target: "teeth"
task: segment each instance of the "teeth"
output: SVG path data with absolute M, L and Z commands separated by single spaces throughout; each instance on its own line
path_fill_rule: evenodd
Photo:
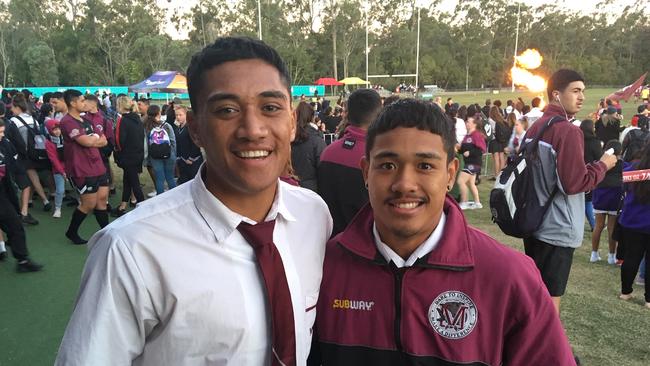
M 396 207 L 404 209 L 410 209 L 415 208 L 420 204 L 417 202 L 411 202 L 409 203 L 405 203 L 395 204 Z
M 269 151 L 259 150 L 257 151 L 241 151 L 236 153 L 236 155 L 242 158 L 259 158 L 268 156 L 270 153 Z

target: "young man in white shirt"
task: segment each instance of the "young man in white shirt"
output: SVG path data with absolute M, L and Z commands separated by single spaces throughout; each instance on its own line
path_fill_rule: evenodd
M 193 113 L 188 121 L 193 140 L 206 151 L 206 162 L 192 181 L 142 204 L 93 237 L 77 303 L 60 348 L 57 365 L 205 365 L 304 365 L 309 351 L 321 276 L 325 244 L 333 227 L 327 206 L 315 193 L 280 182 L 278 178 L 286 167 L 295 130 L 290 93 L 290 79 L 286 66 L 275 50 L 258 40 L 228 37 L 219 39 L 194 56 L 187 71 L 189 92 Z M 273 260 L 282 264 L 283 269 L 268 272 L 264 250 L 275 253 Z M 270 226 L 262 244 L 253 239 L 249 228 Z
M 530 128 L 534 122 L 538 119 L 543 115 L 543 111 L 539 108 L 541 104 L 541 98 L 537 97 L 533 98 L 531 103 L 532 107 L 531 110 L 524 116 L 527 118 L 528 124 L 528 128 Z

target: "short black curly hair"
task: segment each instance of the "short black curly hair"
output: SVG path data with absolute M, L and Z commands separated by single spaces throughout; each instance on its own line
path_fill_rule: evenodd
M 370 126 L 367 132 L 365 154 L 367 159 L 370 159 L 370 154 L 377 136 L 400 127 L 411 128 L 416 128 L 423 131 L 427 131 L 440 136 L 447 154 L 447 163 L 451 162 L 455 156 L 455 149 L 456 139 L 454 131 L 454 124 L 450 118 L 434 103 L 422 101 L 411 98 L 407 98 L 395 102 L 384 108 L 380 115 Z
M 209 70 L 224 63 L 233 61 L 253 59 L 259 59 L 269 64 L 277 69 L 283 83 L 287 88 L 289 95 L 291 95 L 291 78 L 287 66 L 277 51 L 262 41 L 247 37 L 223 37 L 215 40 L 215 42 L 207 46 L 193 56 L 186 72 L 189 97 L 191 105 L 193 110 L 197 110 L 198 104 L 197 98 L 203 86 L 204 73 Z

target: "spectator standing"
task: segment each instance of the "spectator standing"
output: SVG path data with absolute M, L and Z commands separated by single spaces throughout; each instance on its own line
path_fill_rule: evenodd
M 390 105 L 369 128 L 365 156 L 361 163 L 371 199 L 343 232 L 329 242 L 326 251 L 322 283 L 318 301 L 316 335 L 322 358 L 316 364 L 341 366 L 364 365 L 382 366 L 407 365 L 574 365 L 568 340 L 548 294 L 533 263 L 522 254 L 501 244 L 467 224 L 462 212 L 447 193 L 454 180 L 458 162 L 454 157 L 455 140 L 450 122 L 437 107 L 412 99 Z
M 646 277 L 644 282 L 645 298 L 645 307 L 650 309 L 650 282 L 646 276 L 650 268 L 650 222 L 648 218 L 650 214 L 650 181 L 627 183 L 624 203 L 619 221 L 621 235 L 620 240 L 625 248 L 624 258 L 621 268 L 621 300 L 628 300 L 632 299 L 633 283 L 641 262 L 645 257 L 644 270 Z M 650 169 L 650 144 L 646 144 L 641 152 L 639 160 L 627 163 L 624 169 L 626 171 Z
M 156 193 L 161 194 L 165 191 L 164 187 L 166 181 L 168 189 L 172 189 L 176 187 L 174 173 L 176 158 L 176 139 L 173 129 L 169 123 L 161 121 L 161 111 L 158 105 L 152 105 L 148 108 L 144 123 L 148 144 L 148 153 L 156 178 L 155 183 Z
M 473 106 L 468 107 L 468 113 L 466 122 L 467 134 L 462 142 L 459 152 L 461 153 L 464 159 L 464 169 L 459 173 L 457 181 L 459 186 L 461 199 L 460 200 L 460 207 L 462 210 L 471 209 L 479 209 L 483 207 L 480 202 L 480 198 L 478 190 L 476 186 L 476 177 L 481 174 L 482 160 L 482 156 L 486 149 L 485 137 L 482 133 L 482 122 L 478 110 Z M 468 202 L 468 192 L 471 192 L 474 200 Z
M 532 108 L 529 112 L 524 115 L 527 119 L 529 128 L 543 115 L 543 111 L 540 108 L 541 103 L 541 99 L 540 97 L 536 97 L 532 99 L 531 104 Z
M 56 365 L 184 365 L 213 363 L 239 365 L 305 365 L 311 341 L 326 241 L 332 229 L 326 204 L 315 193 L 278 181 L 290 155 L 290 143 L 295 131 L 291 105 L 289 72 L 277 52 L 260 41 L 247 38 L 221 38 L 193 57 L 187 72 L 189 94 L 194 113 L 189 121 L 192 134 L 206 152 L 206 162 L 193 181 L 142 204 L 142 209 L 131 212 L 94 237 L 86 265 L 78 299 L 58 352 Z
M 334 222 L 332 235 L 336 235 L 343 230 L 357 213 L 368 201 L 368 194 L 364 184 L 360 163 L 365 151 L 365 140 L 368 127 L 375 119 L 382 107 L 380 95 L 372 89 L 359 89 L 350 94 L 347 104 L 349 124 L 343 136 L 328 146 L 321 154 L 318 169 L 318 192 L 327 204 Z
M 506 161 L 504 152 L 512 133 L 513 126 L 508 125 L 497 107 L 493 106 L 490 110 L 489 118 L 489 122 L 493 127 L 495 139 L 490 144 L 489 151 L 492 155 L 493 161 L 494 177 L 490 180 L 496 180 L 496 178 L 505 166 Z
M 109 191 L 107 174 L 99 149 L 107 145 L 107 140 L 103 132 L 95 129 L 91 123 L 82 118 L 81 114 L 85 109 L 85 99 L 81 92 L 71 89 L 64 91 L 63 98 L 69 111 L 60 121 L 61 130 L 64 140 L 64 156 L 66 172 L 71 185 L 80 196 L 80 202 L 73 214 L 65 236 L 74 244 L 78 245 L 88 243 L 79 236 L 78 230 L 88 214 L 93 212 L 101 229 L 109 223 L 106 207 Z
M 595 226 L 592 235 L 592 249 L 590 262 L 596 262 L 601 259 L 598 251 L 602 232 L 606 224 L 609 250 L 607 260 L 608 264 L 612 265 L 616 264 L 616 241 L 613 237 L 614 228 L 616 223 L 623 192 L 622 181 L 623 162 L 621 158 L 621 143 L 617 140 L 611 140 L 605 145 L 604 150 L 612 149 L 615 155 L 618 159 L 615 166 L 607 172 L 604 179 L 593 191 L 592 199 L 595 216 Z
M 307 188 L 315 192 L 318 192 L 317 169 L 320 160 L 320 156 L 326 145 L 319 130 L 313 126 L 314 110 L 307 102 L 301 102 L 296 108 L 296 132 L 295 139 L 292 143 L 291 159 L 294 170 L 299 179 L 301 187 Z
M 187 127 L 187 120 L 188 108 L 182 105 L 177 105 L 175 113 L 175 118 L 178 125 L 178 133 L 176 137 L 177 151 L 177 163 L 179 174 L 177 185 L 182 184 L 194 178 L 203 162 L 203 156 L 199 147 L 195 144 Z
M 45 125 L 48 132 L 48 140 L 46 143 L 46 147 L 49 159 L 52 165 L 52 172 L 55 185 L 55 202 L 53 216 L 55 218 L 60 218 L 63 198 L 65 193 L 65 181 L 67 177 L 66 174 L 64 160 L 64 139 L 60 127 L 60 122 L 52 118 L 45 120 Z
M 602 149 L 600 140 L 595 136 L 594 123 L 591 119 L 586 119 L 581 122 L 580 128 L 583 133 L 584 139 L 584 164 L 590 164 L 598 160 L 602 155 L 603 150 Z M 585 194 L 585 215 L 590 226 L 591 231 L 593 232 L 595 225 L 595 217 L 592 199 L 593 192 L 588 190 Z
M 52 169 L 46 154 L 45 147 L 45 137 L 41 134 L 39 125 L 29 112 L 30 108 L 25 97 L 22 93 L 17 93 L 12 100 L 12 112 L 14 116 L 11 119 L 12 125 L 9 131 L 8 137 L 15 147 L 19 155 L 19 160 L 18 164 L 24 169 L 31 185 L 26 188 L 22 193 L 23 202 L 21 203 L 24 209 L 26 205 L 25 198 L 28 202 L 31 197 L 31 187 L 36 192 L 43 202 L 43 211 L 51 211 L 51 205 L 45 193 L 39 177 L 39 172 L 48 172 Z M 43 152 L 40 156 L 35 156 L 34 152 L 39 149 Z M 29 221 L 29 215 L 24 213 L 23 214 Z M 40 139 L 41 147 L 36 139 Z M 19 183 L 19 186 L 24 185 Z
M 550 125 L 541 137 L 538 152 L 542 164 L 537 167 L 535 187 L 542 201 L 553 200 L 538 230 L 529 238 L 524 239 L 525 253 L 535 261 L 553 301 L 559 315 L 561 297 L 565 292 L 575 249 L 581 245 L 584 233 L 584 192 L 594 189 L 603 179 L 607 170 L 613 168 L 617 160 L 615 156 L 604 154 L 599 161 L 584 165 L 584 142 L 581 130 L 569 122 L 581 109 L 585 99 L 584 94 L 585 87 L 583 78 L 574 70 L 562 69 L 555 72 L 548 81 L 547 94 L 550 101 L 543 114 L 527 132 L 527 136 L 536 136 L 541 128 L 554 117 L 560 117 L 560 120 Z M 558 191 L 553 195 L 556 186 Z
M 620 122 L 621 122 L 615 107 L 611 106 L 607 108 L 607 109 L 604 115 L 595 123 L 595 127 L 596 135 L 603 144 L 603 147 L 609 140 L 619 140 L 621 129 Z
M 124 214 L 132 192 L 138 204 L 144 200 L 144 195 L 140 186 L 139 175 L 142 171 L 142 166 L 144 159 L 144 152 L 145 130 L 143 125 L 137 112 L 137 107 L 133 102 L 131 98 L 127 96 L 120 96 L 116 102 L 116 107 L 121 116 L 116 129 L 116 149 L 115 156 L 117 165 L 123 169 L 123 186 L 122 199 L 120 205 L 113 210 L 112 216 L 118 217 Z
M 12 254 L 17 262 L 16 271 L 20 273 L 40 271 L 43 266 L 29 259 L 26 241 L 26 235 L 18 213 L 19 209 L 17 198 L 11 177 L 13 169 L 15 169 L 15 161 L 13 158 L 15 151 L 13 147 L 4 136 L 6 126 L 4 120 L 0 118 L 0 226 L 7 236 L 7 245 L 11 248 Z M 5 253 L 4 244 L 0 251 Z M 0 260 L 5 256 L 0 254 Z

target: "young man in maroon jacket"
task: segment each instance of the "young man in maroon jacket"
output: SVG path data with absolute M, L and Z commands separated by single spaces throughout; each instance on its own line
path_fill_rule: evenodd
M 323 277 L 317 309 L 317 336 L 322 365 L 575 365 L 570 347 L 550 297 L 532 260 L 468 225 L 458 205 L 446 193 L 453 185 L 459 164 L 454 155 L 455 137 L 451 123 L 438 106 L 411 99 L 397 102 L 385 109 L 368 131 L 362 168 L 369 195 L 369 202 L 344 231 L 329 242 L 326 251 Z

